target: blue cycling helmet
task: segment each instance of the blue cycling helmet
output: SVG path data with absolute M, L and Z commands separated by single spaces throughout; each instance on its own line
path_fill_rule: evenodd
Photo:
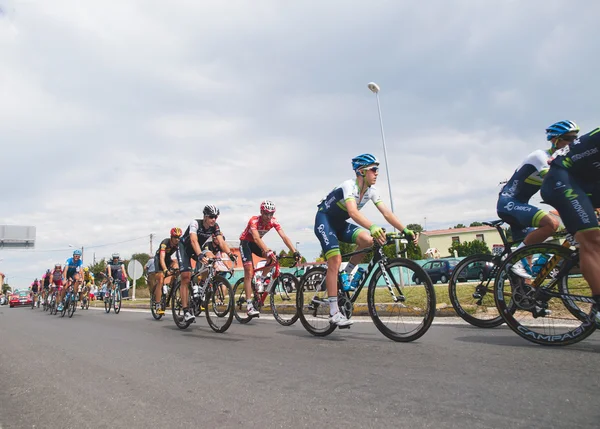
M 551 125 L 546 129 L 547 139 L 549 142 L 553 138 L 558 137 L 564 134 L 571 132 L 579 132 L 580 130 L 578 126 L 574 122 L 567 120 L 563 121 L 560 121 Z
M 81 250 L 77 249 L 78 250 L 74 250 L 73 255 L 74 256 L 82 256 L 82 254 Z
M 375 164 L 375 165 L 379 165 L 379 161 L 378 160 L 374 155 L 370 154 L 362 154 L 352 159 L 352 167 L 354 171 L 356 171 L 364 167 Z

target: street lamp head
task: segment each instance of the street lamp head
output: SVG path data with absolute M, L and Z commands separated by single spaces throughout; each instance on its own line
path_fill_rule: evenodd
M 373 82 L 369 82 L 368 85 L 369 90 L 376 94 L 380 91 L 380 87 L 375 83 Z

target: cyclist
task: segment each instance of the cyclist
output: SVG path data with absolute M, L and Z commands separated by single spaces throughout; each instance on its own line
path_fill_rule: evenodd
M 383 229 L 370 221 L 360 211 L 368 201 L 372 201 L 388 223 L 412 238 L 416 244 L 417 237 L 414 232 L 402 225 L 401 221 L 391 212 L 383 202 L 375 185 L 378 176 L 379 162 L 373 154 L 362 154 L 352 159 L 352 165 L 356 178 L 345 181 L 333 190 L 319 203 L 315 221 L 314 231 L 320 242 L 327 264 L 326 284 L 330 309 L 330 323 L 340 326 L 348 326 L 354 323 L 339 311 L 337 299 L 338 289 L 338 275 L 342 261 L 339 245 L 339 241 L 358 244 L 357 251 L 373 245 L 373 239 L 382 245 L 387 241 Z M 352 257 L 341 275 L 343 290 L 353 290 L 348 276 L 364 255 L 359 254 Z M 359 225 L 349 223 L 347 219 L 351 219 Z
M 557 209 L 568 231 L 573 234 L 580 247 L 580 269 L 591 290 L 596 303 L 596 309 L 600 312 L 600 266 L 598 262 L 600 258 L 600 230 L 594 207 L 600 207 L 600 127 L 578 138 L 575 130 L 561 137 L 571 142 L 551 163 L 549 171 L 544 180 L 541 190 L 542 198 Z M 600 314 L 596 313 L 596 323 L 600 327 Z
M 91 288 L 93 285 L 95 280 L 94 275 L 89 269 L 89 267 L 85 267 L 84 269 L 83 280 L 84 285 L 81 292 L 79 297 L 80 301 L 83 301 L 84 296 L 85 297 L 89 300 L 89 295 Z
M 116 285 L 122 290 L 126 281 L 127 277 L 127 273 L 124 265 L 119 253 L 114 253 L 111 256 L 111 260 L 107 264 L 107 274 L 109 281 L 107 288 L 106 295 L 107 297 L 114 289 Z
M 244 285 L 247 302 L 247 314 L 251 317 L 259 317 L 259 311 L 253 307 L 252 300 L 252 279 L 254 275 L 254 267 L 252 254 L 266 258 L 266 266 L 275 262 L 276 256 L 274 252 L 267 247 L 262 238 L 268 231 L 274 228 L 282 239 L 297 261 L 301 260 L 301 255 L 294 247 L 291 241 L 284 232 L 279 223 L 274 217 L 276 209 L 275 205 L 272 201 L 266 200 L 260 204 L 260 215 L 251 217 L 245 229 L 240 236 L 240 250 L 244 271 Z
M 58 297 L 60 293 L 63 285 L 63 273 L 61 264 L 55 264 L 54 270 L 51 272 L 50 294 L 52 294 L 56 291 Z
M 73 283 L 74 292 L 75 296 L 78 296 L 78 291 L 79 285 L 81 281 L 80 270 L 83 264 L 82 258 L 82 254 L 81 250 L 77 249 L 73 252 L 73 256 L 67 260 L 63 269 L 63 278 L 67 280 L 66 287 Z M 66 288 L 62 288 L 64 289 L 60 292 L 60 299 L 58 309 L 58 311 L 62 311 L 63 307 L 63 302 L 66 292 Z
M 224 240 L 219 226 L 216 221 L 220 213 L 219 209 L 213 205 L 206 205 L 203 210 L 203 219 L 193 219 L 181 238 L 176 255 L 181 274 L 181 283 L 180 290 L 181 298 L 184 308 L 184 319 L 186 322 L 195 319 L 195 315 L 189 311 L 188 305 L 189 297 L 188 291 L 191 280 L 191 270 L 195 268 L 197 263 L 206 264 L 208 259 L 215 256 L 210 250 L 202 250 L 202 246 L 210 239 L 218 245 L 230 258 L 235 263 L 236 257 L 232 252 Z
M 497 204 L 497 213 L 500 218 L 510 225 L 513 235 L 513 240 L 517 241 L 522 240 L 517 249 L 529 244 L 534 244 L 542 242 L 552 235 L 557 229 L 559 225 L 558 221 L 544 211 L 530 204 L 531 197 L 537 193 L 541 186 L 543 178 L 547 173 L 549 168 L 548 161 L 557 150 L 563 148 L 577 136 L 579 129 L 573 121 L 560 121 L 549 126 L 546 130 L 546 137 L 552 146 L 546 150 L 536 150 L 529 154 L 519 166 L 500 192 Z M 512 272 L 523 278 L 532 278 L 523 261 L 519 261 L 512 266 Z
M 41 302 L 47 302 L 48 293 L 50 288 L 51 276 L 51 271 L 49 268 L 44 275 L 42 277 L 42 287 L 43 285 L 42 293 L 42 297 L 43 301 Z
M 182 233 L 182 230 L 178 227 L 173 227 L 170 231 L 170 237 L 164 239 L 160 244 L 154 257 L 154 292 L 156 311 L 159 314 L 164 314 L 164 310 L 161 307 L 162 288 L 163 284 L 169 284 L 171 280 L 170 272 L 176 270 L 178 266 L 177 262 L 172 259 L 172 255 L 176 253 Z
M 39 290 L 41 289 L 39 280 L 36 278 L 33 283 L 32 283 L 30 288 L 31 290 L 33 306 L 32 308 L 35 306 L 36 298 L 37 295 Z

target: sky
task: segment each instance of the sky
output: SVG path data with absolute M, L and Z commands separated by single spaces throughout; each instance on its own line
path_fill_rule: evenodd
M 118 252 L 124 257 L 150 250 L 149 235 L 154 234 L 154 248 L 173 226 L 187 227 L 207 203 L 220 207 L 219 223 L 227 239 L 235 241 L 264 198 L 274 201 L 284 231 L 310 261 L 321 251 L 313 230 L 316 205 L 331 189 L 353 176 L 351 158 L 367 151 L 384 160 L 376 97 L 366 86 L 371 81 L 378 83 L 389 169 L 381 168 L 377 185 L 389 207 L 388 173 L 395 211 L 402 223 L 418 223 L 430 230 L 494 218 L 499 182 L 507 179 L 531 150 L 548 148 L 543 129 L 561 119 L 575 120 L 584 132 L 597 126 L 599 89 L 597 78 L 600 2 L 543 0 L 318 1 L 284 2 L 277 0 L 219 1 L 188 0 L 158 1 L 0 0 L 0 224 L 36 226 L 35 250 L 0 249 L 0 269 L 12 284 L 25 284 L 57 262 L 65 262 L 74 247 L 84 247 L 84 262 Z M 274 250 L 285 248 L 277 233 L 271 232 L 264 239 Z M 362 212 L 375 223 L 386 224 L 372 204 Z

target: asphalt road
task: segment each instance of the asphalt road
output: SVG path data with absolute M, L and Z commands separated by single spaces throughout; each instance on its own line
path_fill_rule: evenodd
M 40 310 L 0 307 L 0 428 L 145 428 L 149 427 L 280 428 L 303 427 L 322 428 L 600 428 L 600 336 L 596 334 L 576 346 L 553 348 L 532 345 L 507 329 L 484 330 L 461 324 L 437 324 L 451 319 L 440 317 L 424 337 L 414 343 L 395 343 L 382 336 L 371 323 L 356 323 L 350 330 L 338 331 L 326 338 L 316 338 L 307 333 L 299 323 L 287 328 L 265 318 L 241 326 L 235 322 L 225 334 L 214 333 L 203 318 L 183 332 L 168 317 L 156 323 L 148 312 L 123 310 L 119 315 L 96 310 L 80 311 L 71 319 L 48 315 Z

